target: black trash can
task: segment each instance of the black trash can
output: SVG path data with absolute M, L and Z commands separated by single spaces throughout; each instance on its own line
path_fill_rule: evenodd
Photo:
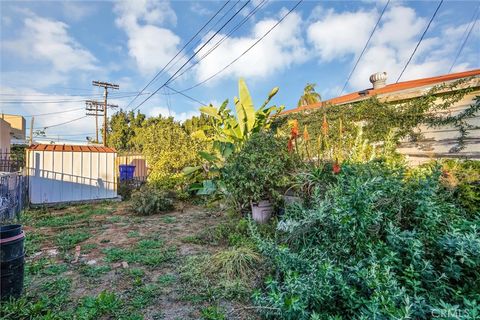
M 20 224 L 12 225 L 0 226 L 0 288 L 0 298 L 2 301 L 11 297 L 18 298 L 21 294 L 23 289 L 24 273 L 24 257 L 25 253 L 24 248 L 24 242 L 25 236 Z

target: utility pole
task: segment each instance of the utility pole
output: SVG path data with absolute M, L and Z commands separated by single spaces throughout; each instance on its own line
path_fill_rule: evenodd
M 29 141 L 29 145 L 32 145 L 33 141 L 33 132 L 34 120 L 34 116 L 32 116 L 31 119 L 30 128 Z
M 117 90 L 119 89 L 119 85 L 110 83 L 97 81 L 93 81 L 92 83 L 94 86 L 103 87 L 104 89 L 104 95 L 103 114 L 104 118 L 103 135 L 103 145 L 107 147 L 107 124 L 108 126 L 107 120 L 108 116 L 107 115 L 107 109 L 108 105 L 107 101 L 108 97 L 108 88 Z
M 96 138 L 95 142 L 97 143 L 99 142 L 98 135 L 98 116 L 105 116 L 105 111 L 106 109 L 104 103 L 102 102 L 97 101 L 93 100 L 87 100 L 85 101 L 86 107 L 86 115 L 89 116 L 95 116 L 96 120 Z M 116 108 L 119 106 L 117 105 L 111 104 L 107 104 L 107 109 L 108 107 L 112 108 Z M 104 132 L 105 134 L 105 129 Z

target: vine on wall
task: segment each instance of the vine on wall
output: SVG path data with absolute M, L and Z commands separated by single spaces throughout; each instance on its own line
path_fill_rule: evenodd
M 480 96 L 476 97 L 473 104 L 457 115 L 443 115 L 439 112 L 447 110 L 462 99 L 468 94 L 474 91 L 473 87 L 462 88 L 460 86 L 473 78 L 459 80 L 451 84 L 445 84 L 436 86 L 420 97 L 401 101 L 389 102 L 384 102 L 375 97 L 362 101 L 344 105 L 327 105 L 316 110 L 307 110 L 276 118 L 274 127 L 281 133 L 288 134 L 289 130 L 288 121 L 297 120 L 301 129 L 307 127 L 310 135 L 316 140 L 327 139 L 333 143 L 340 144 L 347 135 L 355 135 L 359 122 L 362 126 L 365 138 L 372 143 L 385 141 L 387 138 L 392 139 L 397 143 L 403 139 L 414 141 L 421 139 L 422 135 L 418 128 L 421 124 L 430 127 L 451 126 L 459 132 L 456 145 L 450 152 L 457 152 L 464 149 L 468 131 L 476 127 L 466 121 L 480 113 Z M 326 137 L 321 137 L 325 132 L 325 120 L 327 120 L 329 129 Z

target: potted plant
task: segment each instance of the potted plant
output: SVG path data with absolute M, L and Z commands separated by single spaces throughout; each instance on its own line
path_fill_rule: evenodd
M 286 140 L 276 137 L 272 133 L 266 132 L 258 132 L 251 137 L 240 151 L 232 155 L 227 161 L 222 171 L 221 177 L 228 198 L 236 205 L 239 210 L 251 209 L 253 219 L 260 223 L 264 223 L 268 221 L 272 215 L 274 206 L 281 197 L 279 190 L 284 188 L 288 184 L 289 174 L 292 167 L 292 162 L 291 157 L 286 149 Z

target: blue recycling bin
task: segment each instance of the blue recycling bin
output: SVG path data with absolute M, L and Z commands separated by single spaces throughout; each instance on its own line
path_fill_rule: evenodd
M 120 177 L 120 181 L 122 181 L 133 180 L 134 176 L 135 166 L 133 165 L 119 165 Z

